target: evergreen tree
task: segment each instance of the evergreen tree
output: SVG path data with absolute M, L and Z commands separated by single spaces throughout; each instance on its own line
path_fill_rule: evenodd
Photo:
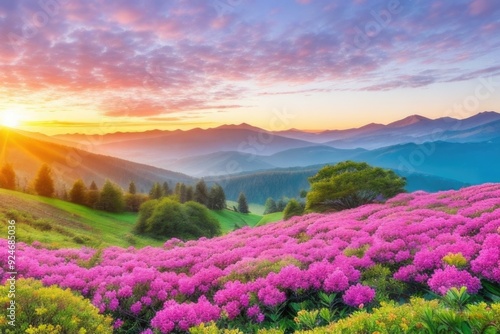
M 90 207 L 91 208 L 95 208 L 97 203 L 99 199 L 99 190 L 95 182 L 93 180 L 92 182 L 87 193 L 87 201 L 86 205 Z
M 238 211 L 241 213 L 250 213 L 246 197 L 244 193 L 242 192 L 241 192 L 238 199 Z
M 169 186 L 168 182 L 165 181 L 162 186 L 163 195 L 166 196 L 168 196 L 172 194 L 172 192 Z
M 101 191 L 96 207 L 98 209 L 110 212 L 122 212 L 125 206 L 122 189 L 107 179 Z
M 195 200 L 194 199 L 194 191 L 192 186 L 190 185 L 191 186 L 186 186 L 186 200 L 187 202 Z
M 83 181 L 84 180 L 78 179 L 74 184 L 71 190 L 69 195 L 70 199 L 71 202 L 82 205 L 86 205 L 87 203 L 87 188 Z
M 154 183 L 149 193 L 150 200 L 151 199 L 160 199 L 162 196 L 163 198 L 163 193 L 161 185 L 158 183 Z
M 196 185 L 195 187 L 194 194 L 194 201 L 195 201 L 203 205 L 208 206 L 209 204 L 209 195 L 207 187 L 205 182 L 202 178 Z
M 133 195 L 137 193 L 137 189 L 135 184 L 134 181 L 131 181 L 129 185 L 129 188 L 128 193 Z
M 287 205 L 287 201 L 285 201 L 282 197 L 277 203 L 277 212 L 283 212 Z
M 177 182 L 175 185 L 175 187 L 174 194 L 178 196 L 176 197 L 180 197 L 181 193 L 181 184 L 182 184 L 181 182 Z
M 185 184 L 183 182 L 180 186 L 180 190 L 179 199 L 180 203 L 184 203 L 187 202 L 187 188 Z
M 126 211 L 131 212 L 138 212 L 142 204 L 148 200 L 149 200 L 148 196 L 144 194 L 135 194 L 127 193 L 124 198 L 125 202 L 125 207 Z
M 222 210 L 226 208 L 226 199 L 225 194 L 223 189 L 220 185 L 216 184 L 210 189 L 209 202 L 208 208 L 212 210 Z
M 14 190 L 16 189 L 16 175 L 12 165 L 8 163 L 6 163 L 2 168 L 0 174 L 0 187 L 7 189 Z
M 43 164 L 39 170 L 35 182 L 35 189 L 38 195 L 48 197 L 52 197 L 55 191 L 51 168 L 47 164 Z
M 264 214 L 269 214 L 277 212 L 280 212 L 274 199 L 270 197 L 270 198 L 267 199 L 265 205 L 265 209 Z

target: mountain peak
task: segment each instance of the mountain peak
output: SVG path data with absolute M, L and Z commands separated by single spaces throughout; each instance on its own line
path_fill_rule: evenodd
M 217 127 L 217 129 L 231 129 L 248 130 L 252 130 L 263 131 L 262 129 L 251 125 L 247 123 L 242 123 L 240 124 L 227 124 Z
M 405 118 L 395 122 L 393 122 L 387 125 L 389 127 L 394 127 L 392 128 L 398 127 L 402 127 L 410 125 L 424 121 L 429 121 L 430 119 L 420 115 L 412 115 Z

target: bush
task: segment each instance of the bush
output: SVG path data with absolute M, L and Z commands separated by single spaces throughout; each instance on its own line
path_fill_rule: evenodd
M 350 161 L 346 161 L 333 166 L 327 166 L 323 168 L 314 176 L 308 179 L 311 185 L 311 189 L 307 195 L 306 210 L 321 212 L 331 210 L 343 210 L 374 202 L 376 200 L 384 200 L 392 197 L 404 191 L 406 180 L 398 176 L 393 171 L 371 166 L 365 163 L 358 163 Z
M 500 328 L 500 304 L 493 304 L 489 306 L 485 303 L 474 304 L 468 305 L 464 311 L 446 307 L 445 305 L 437 300 L 427 301 L 421 298 L 414 298 L 407 304 L 399 305 L 394 302 L 382 303 L 382 306 L 370 312 L 364 310 L 356 312 L 349 317 L 338 321 L 327 326 L 307 331 L 298 332 L 303 334 L 358 333 L 464 333 L 496 333 Z
M 10 320 L 5 312 L 0 313 L 0 332 L 5 333 L 53 333 L 57 334 L 70 333 L 92 333 L 99 334 L 112 333 L 113 331 L 111 324 L 112 319 L 99 314 L 97 309 L 87 300 L 80 296 L 74 295 L 69 289 L 65 290 L 59 288 L 55 286 L 49 287 L 44 287 L 41 282 L 30 279 L 26 280 L 22 279 L 16 282 L 16 313 L 15 330 L 11 330 L 12 327 L 8 324 Z M 10 286 L 8 282 L 6 285 L 0 286 L 0 303 L 5 311 L 10 303 L 8 296 Z
M 208 209 L 204 206 L 195 202 L 189 202 L 182 204 L 170 198 L 165 198 L 161 200 L 154 200 L 146 202 L 142 205 L 139 212 L 139 217 L 135 229 L 136 233 L 148 234 L 154 237 L 158 237 L 188 239 L 195 239 L 201 237 L 213 237 L 221 234 L 221 228 L 219 222 L 212 217 Z
M 283 213 L 284 215 L 284 220 L 287 220 L 294 216 L 299 216 L 303 214 L 304 212 L 304 206 L 296 200 L 292 198 L 289 202 L 285 208 Z

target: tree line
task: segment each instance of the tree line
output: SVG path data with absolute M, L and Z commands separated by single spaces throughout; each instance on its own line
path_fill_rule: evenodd
M 185 184 L 181 182 L 177 183 L 175 187 L 171 187 L 168 182 L 157 182 L 153 184 L 148 194 L 138 193 L 136 183 L 132 180 L 126 192 L 118 185 L 109 180 L 106 180 L 101 190 L 93 180 L 88 186 L 81 178 L 74 182 L 69 192 L 64 189 L 57 197 L 63 200 L 95 209 L 111 212 L 121 212 L 125 211 L 138 212 L 142 204 L 149 200 L 154 200 L 169 197 L 183 204 L 192 201 L 196 202 L 212 210 L 222 210 L 226 208 L 226 196 L 224 190 L 218 183 L 209 188 L 203 179 L 197 182 L 195 186 Z M 56 192 L 53 173 L 49 165 L 43 164 L 38 171 L 33 182 L 33 190 L 37 195 L 47 197 L 56 197 Z M 6 162 L 0 170 L 0 188 L 16 190 L 16 174 L 12 164 Z

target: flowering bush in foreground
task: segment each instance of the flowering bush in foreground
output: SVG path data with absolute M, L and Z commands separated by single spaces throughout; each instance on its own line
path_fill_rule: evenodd
M 78 249 L 47 250 L 39 246 L 17 245 L 18 276 L 40 280 L 47 286 L 55 284 L 82 293 L 102 312 L 114 315 L 116 332 L 141 329 L 144 333 L 182 331 L 205 322 L 216 321 L 222 322 L 237 321 L 256 324 L 269 323 L 284 314 L 283 307 L 294 301 L 301 301 L 323 292 L 336 294 L 332 304 L 344 303 L 344 307 L 366 307 L 380 291 L 378 286 L 363 281 L 363 274 L 376 265 L 388 271 L 395 280 L 414 290 L 428 289 L 443 295 L 449 288 L 466 286 L 471 294 L 480 291 L 482 279 L 494 284 L 500 284 L 500 184 L 487 184 L 460 190 L 429 194 L 421 192 L 399 195 L 384 204 L 375 204 L 331 214 L 312 214 L 257 228 L 244 228 L 222 237 L 185 242 L 171 238 L 162 248 L 147 247 L 142 249 L 110 247 L 101 251 L 86 248 Z M 0 239 L 0 268 L 6 268 L 7 240 Z M 0 275 L 7 279 L 1 269 Z
M 111 319 L 99 314 L 97 309 L 87 300 L 79 296 L 74 295 L 71 291 L 53 287 L 45 287 L 39 282 L 30 279 L 26 280 L 17 280 L 16 285 L 15 298 L 16 312 L 15 327 L 8 324 L 11 319 L 6 316 L 6 312 L 0 313 L 0 333 L 26 333 L 30 334 L 41 333 L 79 333 L 108 334 L 112 333 Z M 0 286 L 0 304 L 3 310 L 7 310 L 11 300 L 8 296 L 10 290 L 10 284 Z

